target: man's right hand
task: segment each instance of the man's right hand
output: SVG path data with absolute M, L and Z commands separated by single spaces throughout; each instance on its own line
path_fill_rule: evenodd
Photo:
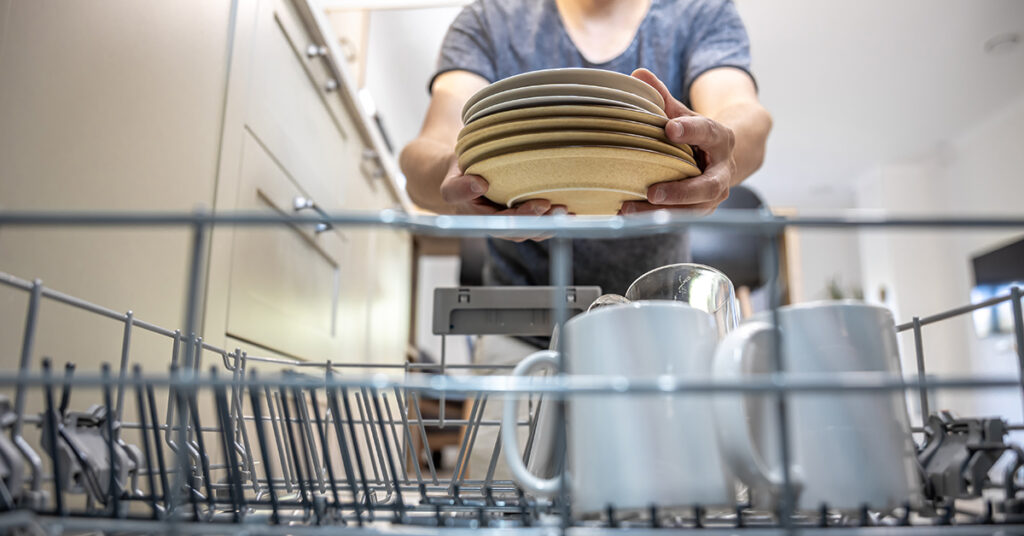
M 459 168 L 456 155 L 452 154 L 448 172 L 440 187 L 442 197 L 446 202 L 454 207 L 456 214 L 475 215 L 529 215 L 534 216 L 547 214 L 558 207 L 552 207 L 550 202 L 546 200 L 529 200 L 513 208 L 505 208 L 483 197 L 489 186 L 486 180 L 477 175 L 467 175 Z
M 442 198 L 455 209 L 455 214 L 472 215 L 480 215 L 533 216 L 546 215 L 565 211 L 565 207 L 561 205 L 552 205 L 549 200 L 540 199 L 528 200 L 512 208 L 505 208 L 483 197 L 489 186 L 485 179 L 477 175 L 467 175 L 459 168 L 457 156 L 453 154 L 447 175 L 443 180 L 440 187 Z M 531 237 L 513 240 L 520 241 L 528 239 L 535 240 L 545 240 L 547 236 L 539 235 Z

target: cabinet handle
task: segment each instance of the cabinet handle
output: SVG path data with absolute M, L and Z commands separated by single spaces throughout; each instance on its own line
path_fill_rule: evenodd
M 378 153 L 374 149 L 364 148 L 362 154 L 362 159 L 361 166 L 364 173 L 370 176 L 371 179 L 380 179 L 384 178 L 384 174 Z
M 310 58 L 314 58 L 320 56 L 326 56 L 327 52 L 327 48 L 325 46 L 314 44 L 309 44 L 306 50 L 306 55 Z
M 338 84 L 337 80 L 333 79 L 328 79 L 325 84 L 324 88 L 326 92 L 332 92 L 338 89 Z
M 297 196 L 293 198 L 293 208 L 295 212 L 300 212 L 309 209 L 314 211 L 321 216 L 326 217 L 328 216 L 312 199 L 301 196 Z M 316 235 L 326 231 L 333 229 L 333 224 L 326 222 L 320 222 L 322 223 L 317 223 L 314 229 Z

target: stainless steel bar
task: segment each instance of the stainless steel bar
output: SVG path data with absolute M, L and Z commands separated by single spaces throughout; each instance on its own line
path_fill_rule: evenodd
M 1022 313 L 1022 292 L 1020 287 L 1015 286 L 1011 289 L 1011 293 L 1015 340 L 1016 352 L 1018 357 L 1019 373 L 1021 378 L 1022 390 L 1022 395 L 1024 395 L 1024 313 Z
M 559 332 L 564 331 L 564 325 L 568 318 L 567 289 L 572 283 L 573 265 L 573 254 L 572 243 L 568 238 L 555 237 L 552 242 L 550 253 L 550 274 L 551 284 L 555 289 L 553 298 L 554 320 L 554 331 Z M 557 404 L 556 412 L 558 423 L 556 427 L 555 448 L 561 458 L 559 475 L 561 483 L 558 498 L 560 504 L 561 526 L 563 532 L 571 523 L 569 487 L 571 486 L 568 471 L 568 416 L 565 404 L 553 398 L 547 402 Z M 565 377 L 568 373 L 568 363 L 565 354 L 567 336 L 559 336 L 557 341 L 558 363 L 558 375 Z M 557 215 L 554 218 L 562 218 L 565 216 Z
M 415 411 L 417 424 L 419 429 L 422 443 L 421 447 L 425 453 L 433 484 L 438 484 L 439 480 L 437 474 L 432 458 L 427 434 L 426 433 L 424 423 L 420 409 L 419 397 L 417 393 L 412 392 L 408 394 L 412 402 L 410 405 Z M 419 464 L 419 454 L 417 451 L 416 456 L 416 463 Z
M 58 453 L 57 413 L 54 405 L 53 386 L 47 385 L 44 390 L 46 425 L 45 432 L 49 438 L 48 445 L 49 454 L 52 464 L 54 477 L 52 480 L 54 488 L 55 508 L 54 514 L 65 517 L 68 513 L 64 502 L 64 494 L 61 481 L 61 458 Z M 5 510 L 10 510 L 14 508 L 14 503 L 12 498 L 4 485 L 3 501 Z M 43 360 L 42 366 L 45 376 L 50 374 L 50 362 L 47 358 Z
M 472 434 L 472 425 L 468 425 L 464 431 L 457 457 L 454 470 L 450 481 L 451 485 L 455 485 L 460 478 L 465 469 L 464 467 L 468 458 L 467 452 Z M 476 422 L 478 415 L 482 415 L 483 407 L 486 403 L 483 394 L 477 394 L 474 398 L 469 419 L 471 423 Z
M 142 440 L 142 448 L 146 464 L 145 473 L 147 477 L 148 489 L 148 493 L 150 498 L 151 514 L 154 519 L 159 519 L 160 513 L 160 509 L 157 498 L 158 496 L 156 482 L 154 458 L 152 454 L 147 423 L 147 416 L 146 407 L 144 399 L 144 386 L 141 384 L 135 384 L 135 395 L 136 409 L 142 428 L 139 435 Z M 136 377 L 141 376 L 142 372 L 141 366 L 137 364 L 133 367 L 133 373 Z M 136 469 L 141 473 L 143 469 L 141 467 Z M 157 448 L 161 448 L 158 441 Z M 55 471 L 55 475 L 59 474 L 59 471 Z
M 270 499 L 272 510 L 271 523 L 278 524 L 280 520 L 278 508 L 278 503 L 277 492 L 274 486 L 273 468 L 270 462 L 271 457 L 268 446 L 263 420 L 260 418 L 262 414 L 262 405 L 260 398 L 259 391 L 255 389 L 249 389 L 250 401 L 255 418 L 256 416 L 255 427 L 259 448 L 262 457 L 267 488 Z M 253 475 L 253 480 L 255 483 L 258 479 L 254 470 Z M 270 398 L 267 396 L 268 409 L 270 405 Z M 256 372 L 252 372 L 254 377 Z
M 303 449 L 308 460 L 309 467 L 311 472 L 310 479 L 315 475 L 311 473 L 315 473 L 321 494 L 326 492 L 326 484 L 323 473 L 323 468 L 320 462 L 320 458 L 316 452 L 315 441 L 306 403 L 306 399 L 301 390 L 295 390 L 294 393 L 296 405 L 296 413 L 299 420 Z
M 390 388 L 397 387 L 411 391 L 432 393 L 442 390 L 461 393 L 549 393 L 560 396 L 583 394 L 606 394 L 622 396 L 643 393 L 675 393 L 679 396 L 690 396 L 713 392 L 722 393 L 774 393 L 784 391 L 796 393 L 905 391 L 920 388 L 948 390 L 1019 389 L 1020 381 L 1018 376 L 994 375 L 948 376 L 921 381 L 880 372 L 849 372 L 842 375 L 806 374 L 799 375 L 775 374 L 762 375 L 755 379 L 720 381 L 692 381 L 668 375 L 646 378 L 572 375 L 565 377 L 552 377 L 436 376 L 427 381 L 413 379 L 406 383 L 372 376 L 358 379 L 323 381 L 314 384 L 307 380 L 243 381 L 246 388 L 270 386 L 303 387 Z M 227 384 L 231 381 L 202 376 L 187 380 L 174 376 L 148 375 L 139 380 L 128 377 L 124 384 L 130 386 L 141 380 L 156 386 L 186 386 L 196 388 L 208 388 Z M 62 385 L 65 380 L 45 377 L 36 373 L 24 375 L 0 372 L 0 387 L 21 383 L 27 386 Z M 78 374 L 72 384 L 81 387 L 93 387 L 118 384 L 117 378 L 105 380 L 95 375 Z
M 159 430 L 156 425 L 158 416 L 154 390 L 152 385 L 145 385 L 147 400 L 149 408 L 150 420 L 154 423 L 153 432 L 154 444 L 157 463 L 159 470 L 163 500 L 168 509 L 171 502 L 170 493 L 170 489 L 164 455 L 164 450 L 160 440 Z M 169 436 L 169 431 L 164 433 Z
M 1011 294 L 998 296 L 976 303 L 954 308 L 932 315 L 920 318 L 921 326 L 928 325 L 988 307 L 991 307 L 1012 299 Z M 897 332 L 901 332 L 913 328 L 914 324 L 912 321 L 896 325 Z
M 783 339 L 783 333 L 780 327 L 779 309 L 782 300 L 779 277 L 781 257 L 779 253 L 779 235 L 768 237 L 762 252 L 762 260 L 763 280 L 767 282 L 769 306 L 771 313 L 773 352 L 772 350 L 773 369 L 777 374 L 785 372 L 785 361 Z M 792 514 L 795 510 L 796 495 L 791 468 L 792 455 L 789 434 L 787 391 L 779 391 L 776 396 L 775 411 L 778 420 L 779 458 L 783 480 L 782 494 L 778 506 L 778 515 L 784 529 L 792 530 Z
M 339 393 L 337 388 L 326 388 L 325 392 L 330 410 L 334 418 L 334 425 L 335 433 L 339 446 L 346 478 L 353 500 L 353 508 L 355 512 L 357 524 L 362 527 L 363 521 L 356 476 L 349 453 L 348 447 L 350 443 L 345 440 L 345 433 L 343 425 L 345 415 L 341 413 L 340 405 L 338 403 Z M 351 444 L 353 445 L 353 455 L 358 456 L 357 448 L 353 435 Z M 332 379 L 333 371 L 329 367 L 326 372 L 326 380 Z M 365 491 L 368 483 L 360 471 L 360 477 Z M 365 494 L 369 496 L 368 489 Z M 356 457 L 356 463 L 360 463 Z
M 41 296 L 45 298 L 103 316 L 116 321 L 122 321 L 124 314 L 57 291 L 43 286 L 41 290 Z M 0 283 L 31 292 L 34 284 L 10 274 L 0 272 Z M 145 330 L 168 337 L 173 337 L 174 332 L 156 325 L 136 319 L 134 325 Z
M 113 407 L 110 386 L 106 385 L 102 390 L 103 403 L 109 409 L 104 421 L 104 438 L 106 443 L 109 466 L 109 476 L 105 504 L 109 507 L 110 513 L 113 517 L 123 517 L 125 513 L 121 508 L 121 490 L 117 475 L 120 468 L 119 459 L 115 452 L 115 433 L 113 424 L 116 417 L 110 413 L 109 408 Z M 101 368 L 103 376 L 110 376 L 110 364 L 104 363 Z
M 692 227 L 716 227 L 726 229 L 745 229 L 766 235 L 777 234 L 783 227 L 842 228 L 857 227 L 872 228 L 991 229 L 1024 227 L 1024 218 L 1017 216 L 891 216 L 871 210 L 847 210 L 840 216 L 779 216 L 751 211 L 723 209 L 704 217 L 682 210 L 664 210 L 635 215 L 579 218 L 565 215 L 545 216 L 511 216 L 507 217 L 434 215 L 400 213 L 392 210 L 338 212 L 316 217 L 257 211 L 222 212 L 215 214 L 207 212 L 148 212 L 0 211 L 0 225 L 13 226 L 182 226 L 205 227 L 214 225 L 278 226 L 288 224 L 312 227 L 324 223 L 354 227 L 367 226 L 405 229 L 420 234 L 438 235 L 527 237 L 546 234 L 562 238 L 603 238 L 672 233 Z
M 501 450 L 501 441 L 500 430 L 495 438 L 495 442 L 489 462 L 488 468 L 484 480 L 484 487 L 490 487 L 493 483 L 493 479 Z M 524 463 L 528 464 L 529 451 L 524 452 Z
M 408 471 L 405 454 L 405 450 L 398 448 L 402 441 L 397 431 L 392 411 L 390 406 L 387 402 L 387 398 L 386 393 L 381 392 L 380 395 L 383 405 L 384 410 L 387 415 L 386 422 L 383 415 L 377 415 L 380 417 L 379 422 L 382 426 L 387 425 L 391 431 L 392 436 L 395 445 L 395 449 L 399 456 L 399 466 L 402 476 L 406 483 L 409 483 Z
M 288 432 L 287 428 L 291 425 L 289 420 L 285 420 L 285 416 L 282 406 L 281 396 L 279 391 L 272 391 L 273 398 L 268 398 L 268 406 L 272 400 L 276 405 L 279 422 L 274 428 L 275 434 L 277 436 L 282 463 L 282 467 L 287 467 L 285 477 L 288 481 L 287 489 L 289 493 L 295 492 L 295 488 L 298 478 L 298 469 L 293 466 L 294 457 L 291 448 L 291 444 L 288 438 Z M 269 413 L 274 413 L 272 408 Z M 268 389 L 268 395 L 272 393 Z
M 331 491 L 334 498 L 334 507 L 340 509 L 341 507 L 341 501 L 330 453 L 328 438 L 319 407 L 319 402 L 317 398 L 316 391 L 311 389 L 309 393 L 311 405 L 313 412 L 322 450 L 325 469 L 327 473 Z
M 356 405 L 360 418 L 363 422 L 363 432 L 366 439 L 367 447 L 370 451 L 369 456 L 375 479 L 381 480 L 386 482 L 386 471 L 380 449 L 379 441 L 373 427 L 369 424 L 372 420 L 372 416 L 369 411 L 369 405 L 366 399 L 365 387 L 361 387 L 359 391 L 354 394 Z M 353 434 L 353 441 L 357 444 L 355 436 Z M 380 468 L 378 469 L 377 461 L 380 461 Z
M 918 376 L 919 380 L 924 381 L 926 377 L 924 355 L 922 333 L 922 324 L 920 318 L 915 316 L 912 321 L 915 344 L 915 353 L 917 362 Z M 920 404 L 922 423 L 926 422 L 930 414 L 928 401 L 927 390 L 923 388 L 919 390 Z
M 222 386 L 214 389 L 214 400 L 218 417 L 222 450 L 226 460 L 227 478 L 228 482 L 227 489 L 231 505 L 231 513 L 233 522 L 237 523 L 241 521 L 241 516 L 245 508 L 244 492 L 242 488 L 242 480 L 234 446 L 235 441 L 233 437 L 234 427 L 231 417 L 226 389 Z M 215 372 L 214 368 L 211 372 Z
M 306 473 L 303 469 L 303 457 L 300 453 L 298 445 L 295 439 L 295 427 L 291 424 L 287 424 L 291 419 L 288 398 L 288 393 L 286 387 L 281 387 L 278 392 L 281 405 L 281 415 L 286 419 L 284 427 L 286 434 L 286 443 L 289 447 L 292 457 L 293 466 L 295 470 L 297 484 L 299 489 L 299 497 L 304 509 L 308 512 L 313 509 L 311 493 L 307 493 L 306 478 Z
M 382 443 L 387 459 L 392 478 L 392 485 L 395 492 L 394 513 L 396 517 L 400 519 L 405 508 L 404 500 L 402 495 L 400 479 L 397 466 L 394 459 L 386 431 L 383 423 L 379 423 Z M 378 417 L 383 418 L 377 391 L 371 388 L 370 395 L 373 401 L 375 411 Z
M 31 470 L 31 489 L 34 493 L 40 489 L 42 470 L 42 461 L 22 434 L 23 417 L 25 412 L 25 398 L 27 393 L 26 386 L 16 381 L 15 408 L 15 420 L 11 429 L 11 438 L 23 456 L 29 463 Z M 29 371 L 31 358 L 34 348 L 38 316 L 43 286 L 41 280 L 35 279 L 32 284 L 22 341 L 19 365 L 19 376 Z
M 439 404 L 440 408 L 439 413 L 439 420 L 440 422 L 439 427 L 443 429 L 445 427 L 446 411 L 446 393 L 442 391 L 439 397 Z M 445 368 L 446 360 L 446 341 L 447 339 L 445 335 L 441 335 L 441 362 L 439 372 L 442 376 L 446 374 Z
M 239 453 L 246 460 L 254 493 L 259 491 L 259 486 L 255 479 L 256 472 L 255 467 L 255 457 L 251 448 L 243 409 L 243 402 L 242 388 L 238 380 L 244 378 L 246 368 L 245 355 L 240 349 L 235 349 L 236 366 L 233 374 L 232 401 L 233 417 L 238 428 L 238 433 L 242 440 Z
M 180 349 L 181 337 L 180 330 L 175 330 L 172 335 L 172 341 L 171 360 L 169 369 L 172 373 L 178 369 L 178 357 Z M 174 413 L 174 409 L 176 406 L 175 388 L 169 388 L 168 393 L 165 422 L 168 430 L 173 429 Z M 178 443 L 173 440 L 169 432 L 165 436 L 166 443 L 173 451 L 177 451 Z
M 466 430 L 466 434 L 469 438 L 466 455 L 460 471 L 458 473 L 457 483 L 461 485 L 466 479 L 469 468 L 470 455 L 473 451 L 479 430 L 479 420 L 483 418 L 484 413 L 488 400 L 488 394 L 480 394 L 480 408 L 477 414 L 476 422 Z
M 339 392 L 347 421 L 348 432 L 356 469 L 358 470 L 361 483 L 367 508 L 368 518 L 372 521 L 374 517 L 372 498 L 368 488 L 366 473 L 362 460 L 361 450 L 359 446 L 355 426 L 352 421 L 353 414 L 349 398 L 349 393 L 345 387 L 341 387 Z M 358 497 L 354 497 L 354 502 L 358 503 Z M 329 374 L 327 380 L 333 379 Z M 363 519 L 359 517 L 360 525 Z M 343 436 L 339 434 L 339 441 Z M 339 427 L 342 421 L 338 420 Z M 333 394 L 338 394 L 336 389 Z M 333 404 L 337 405 L 336 399 Z
M 129 310 L 123 315 L 124 326 L 119 367 L 119 378 L 123 381 L 127 376 L 128 365 L 131 343 L 131 339 L 134 314 Z M 117 386 L 116 407 L 114 411 L 114 416 L 117 420 L 122 421 L 125 385 L 121 383 Z
M 393 388 L 397 405 L 399 409 L 402 420 L 402 428 L 404 432 L 404 446 L 402 454 L 403 464 L 408 464 L 409 458 L 409 451 L 414 448 L 413 443 L 413 439 L 407 414 L 409 406 L 407 404 L 408 399 L 401 396 L 401 391 L 397 388 Z M 416 478 L 417 484 L 423 484 L 423 477 L 418 457 L 414 454 L 412 461 Z M 406 475 L 406 481 L 408 484 L 408 467 L 403 468 Z M 389 420 L 391 418 L 389 413 Z

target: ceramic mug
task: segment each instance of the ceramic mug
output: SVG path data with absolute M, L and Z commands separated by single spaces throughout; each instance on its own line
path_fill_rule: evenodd
M 734 485 L 723 464 L 715 438 L 712 403 L 709 397 L 627 393 L 619 395 L 573 395 L 566 403 L 568 439 L 568 478 L 575 511 L 596 513 L 610 504 L 618 508 L 646 508 L 653 504 L 665 506 L 726 505 L 734 501 Z M 710 314 L 678 302 L 650 301 L 605 307 L 570 319 L 562 331 L 567 372 L 574 375 L 652 378 L 667 374 L 686 380 L 709 380 L 711 363 L 718 338 L 715 320 Z M 529 472 L 522 462 L 515 432 L 518 397 L 510 393 L 505 403 L 502 426 L 502 449 L 514 478 L 523 489 L 542 497 L 560 493 L 561 477 L 543 479 Z M 514 376 L 522 376 L 539 367 L 557 368 L 558 352 L 545 349 L 526 358 L 512 371 Z
M 902 392 L 831 392 L 789 393 L 786 400 L 791 481 L 798 495 L 798 509 L 818 509 L 823 503 L 835 509 L 854 510 L 866 505 L 883 511 L 898 506 L 911 499 L 914 479 L 912 442 L 906 405 Z M 899 377 L 901 373 L 894 320 L 888 309 L 859 302 L 812 302 L 778 309 L 783 371 L 789 377 L 841 378 L 845 373 L 882 372 Z M 718 436 L 727 463 L 736 476 L 750 487 L 756 506 L 769 507 L 780 498 L 783 484 L 776 396 L 721 394 L 714 397 Z M 713 376 L 717 382 L 755 378 L 773 370 L 774 329 L 770 312 L 761 313 L 740 326 L 720 343 L 714 359 Z

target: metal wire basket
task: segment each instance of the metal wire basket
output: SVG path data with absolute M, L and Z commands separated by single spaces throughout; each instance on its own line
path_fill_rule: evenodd
M 1018 358 L 1024 368 L 1024 316 L 1021 312 L 1021 288 L 988 301 L 913 319 L 896 329 L 915 333 L 918 379 L 877 375 L 801 380 L 779 373 L 762 380 L 731 383 L 559 375 L 547 378 L 449 375 L 460 365 L 411 363 L 379 367 L 369 376 L 363 363 L 287 360 L 220 348 L 206 342 L 196 330 L 201 254 L 212 225 L 391 226 L 431 235 L 484 236 L 552 235 L 552 309 L 555 326 L 567 321 L 572 239 L 675 232 L 694 226 L 714 226 L 763 235 L 771 306 L 778 307 L 777 239 L 788 226 L 823 228 L 1024 228 L 1024 219 L 877 218 L 851 214 L 827 218 L 784 218 L 749 212 L 723 212 L 704 219 L 663 212 L 628 218 L 581 219 L 567 216 L 508 218 L 416 216 L 386 211 L 305 217 L 258 214 L 88 214 L 0 213 L 0 226 L 184 226 L 194 230 L 185 321 L 180 329 L 159 326 L 9 274 L 0 273 L 1 284 L 26 292 L 28 299 L 18 370 L 0 370 L 0 527 L 47 532 L 234 533 L 288 534 L 353 531 L 437 532 L 465 528 L 496 530 L 592 532 L 638 530 L 760 532 L 812 532 L 842 527 L 851 531 L 985 534 L 1024 531 L 1017 485 L 1024 450 L 1003 440 L 1007 431 L 1024 429 L 1020 423 L 934 415 L 912 431 L 963 439 L 962 450 L 977 470 L 1007 451 L 1016 456 L 1000 486 L 976 472 L 959 495 L 950 497 L 925 489 L 928 500 L 883 513 L 866 506 L 857 514 L 834 511 L 826 504 L 816 511 L 798 511 L 790 499 L 772 510 L 756 510 L 740 496 L 731 509 L 712 511 L 701 505 L 652 505 L 644 511 L 620 511 L 613 503 L 600 513 L 571 512 L 569 491 L 549 500 L 531 496 L 495 472 L 501 444 L 477 444 L 479 430 L 500 424 L 484 417 L 487 401 L 513 394 L 565 400 L 592 394 L 706 396 L 721 392 L 769 394 L 783 402 L 793 393 L 919 392 L 923 416 L 930 416 L 926 392 L 937 389 L 1023 389 L 1022 377 L 926 377 L 921 327 L 1012 301 Z M 119 364 L 96 371 L 77 371 L 71 362 L 33 361 L 39 310 L 54 301 L 122 325 L 124 336 Z M 164 338 L 169 370 L 143 371 L 128 342 L 136 329 Z M 450 474 L 442 473 L 428 454 L 430 427 L 450 427 L 459 432 L 458 456 Z M 445 417 L 444 402 L 465 399 L 469 415 L 454 419 Z M 470 451 L 490 451 L 488 468 L 470 471 Z M 536 431 L 537 405 L 517 424 L 530 437 Z M 424 418 L 424 399 L 436 399 L 443 405 L 438 418 Z

